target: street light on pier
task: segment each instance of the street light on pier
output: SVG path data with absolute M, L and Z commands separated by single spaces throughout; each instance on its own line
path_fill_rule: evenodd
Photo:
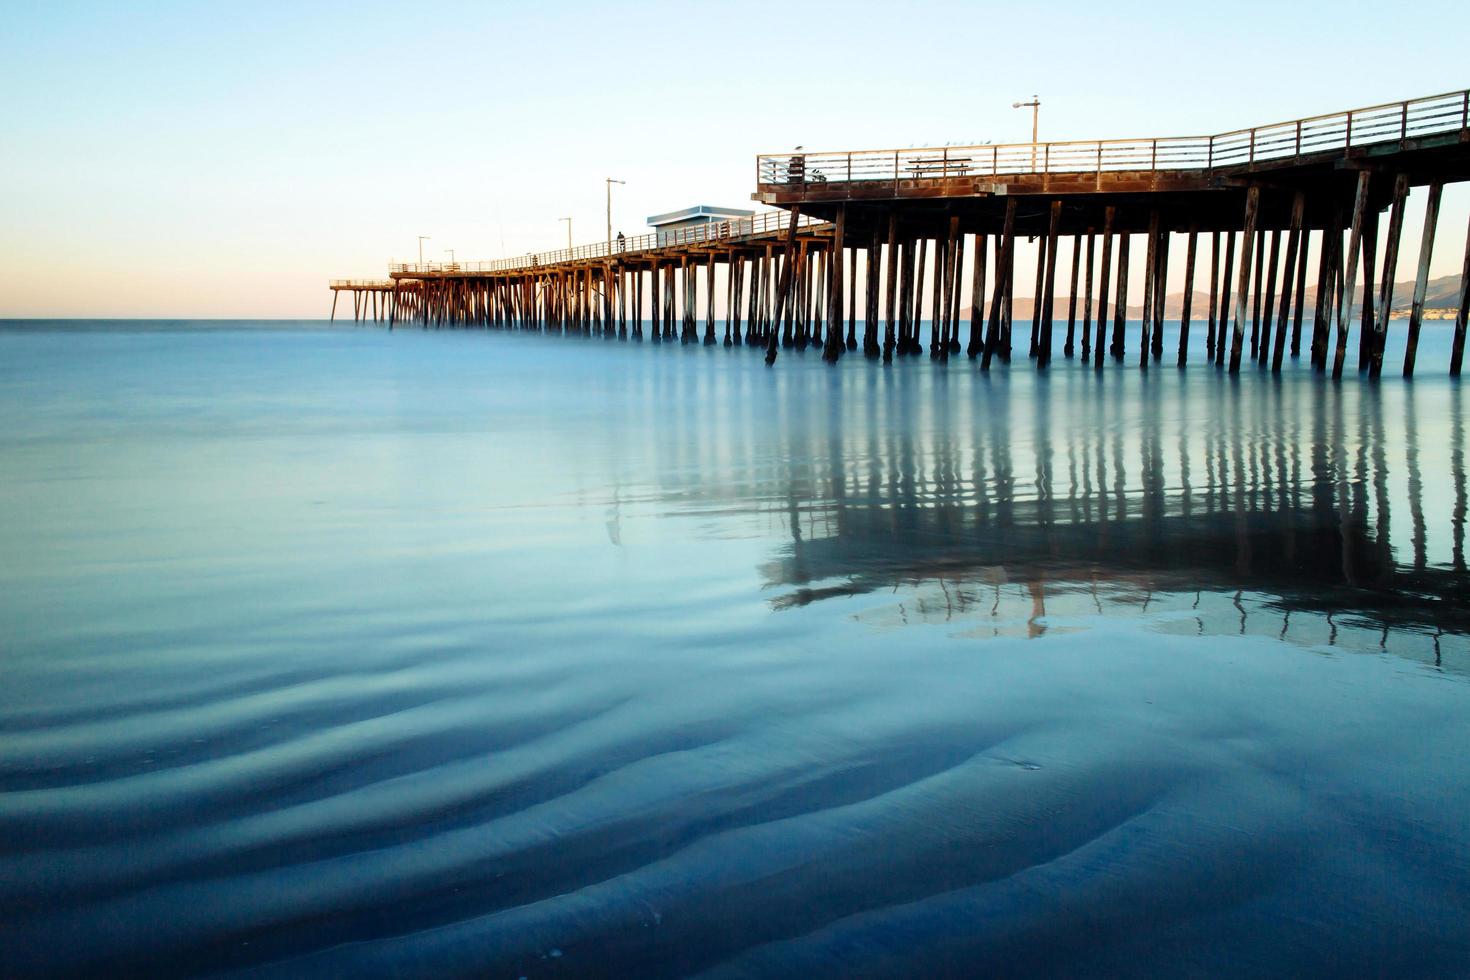
M 423 255 L 423 242 L 426 240 L 430 240 L 431 236 L 423 235 L 418 235 L 418 244 L 419 264 L 421 268 L 424 264 Z
M 1013 104 L 1013 108 L 1023 108 L 1028 107 L 1032 109 L 1033 120 L 1031 141 L 1032 147 L 1032 170 L 1035 170 L 1036 151 L 1035 147 L 1038 141 L 1038 122 L 1040 102 L 1038 96 L 1034 94 L 1030 101 L 1019 101 Z
M 451 265 L 455 264 L 455 250 L 451 248 L 445 250 L 450 257 L 450 263 Z
M 563 217 L 556 220 L 566 222 L 567 226 L 567 234 L 568 250 L 569 252 L 573 249 L 572 240 L 572 217 Z
M 606 240 L 611 248 L 612 237 L 611 224 L 611 186 L 614 184 L 625 185 L 625 181 L 612 178 L 606 178 L 607 206 L 607 236 Z

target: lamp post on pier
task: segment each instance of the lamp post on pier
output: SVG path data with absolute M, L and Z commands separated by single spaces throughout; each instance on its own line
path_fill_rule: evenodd
M 1038 122 L 1040 102 L 1038 96 L 1034 94 L 1030 101 L 1020 101 L 1013 104 L 1013 108 L 1031 108 L 1033 117 L 1031 142 L 1032 170 L 1035 170 L 1036 151 L 1035 147 L 1038 141 Z
M 444 250 L 450 255 L 450 264 L 453 265 L 455 264 L 455 250 L 451 248 Z
M 426 240 L 430 240 L 431 236 L 423 235 L 418 235 L 418 244 L 419 264 L 421 268 L 424 264 L 423 255 L 423 242 Z
M 612 240 L 611 223 L 611 186 L 614 184 L 625 185 L 625 181 L 612 178 L 606 178 L 607 212 L 607 239 L 609 250 L 611 247 Z

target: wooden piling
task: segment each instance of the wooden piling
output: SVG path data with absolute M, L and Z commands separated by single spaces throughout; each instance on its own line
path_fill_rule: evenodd
M 775 319 L 779 320 L 790 297 L 794 269 L 795 247 L 799 222 L 799 208 L 794 206 L 791 210 L 785 245 L 786 262 L 783 271 L 782 279 L 779 284 Z M 765 361 L 768 366 L 774 363 L 777 355 L 778 333 L 774 326 L 769 332 Z M 839 211 L 837 230 L 837 248 L 841 247 L 840 234 L 845 222 L 846 209 L 844 205 Z
M 1216 359 L 1217 305 L 1219 287 L 1220 251 L 1220 231 L 1213 231 L 1211 239 L 1211 266 L 1208 299 L 1206 351 L 1206 363 L 1211 363 Z
M 1010 263 L 1014 242 L 1014 227 L 1016 208 L 1016 197 L 1007 197 L 1000 240 L 997 247 L 996 278 L 989 316 L 985 346 L 982 359 L 982 370 L 988 370 L 992 359 L 999 347 L 1001 338 L 1001 319 L 1006 277 L 1003 271 Z
M 865 356 L 870 358 L 880 356 L 881 347 L 878 337 L 880 294 L 880 284 L 879 268 L 881 253 L 881 229 L 875 222 L 866 252 L 865 275 L 865 289 L 866 299 L 865 306 L 863 348 Z
M 906 355 L 909 351 L 912 307 L 911 298 L 914 264 L 914 251 L 916 244 L 914 240 L 904 240 L 900 247 L 900 283 L 898 293 L 899 308 L 898 313 L 898 335 L 896 353 L 901 356 Z
M 1264 282 L 1264 262 L 1266 251 L 1266 231 L 1260 228 L 1257 232 L 1253 245 L 1255 258 L 1255 266 L 1253 280 L 1251 330 L 1251 357 L 1253 361 L 1260 357 L 1260 332 L 1262 317 L 1262 301 Z
M 660 294 L 660 269 L 656 259 L 651 266 L 650 277 L 651 324 L 650 338 L 654 343 L 659 343 L 663 340 L 661 299 Z
M 883 347 L 883 358 L 885 362 L 891 362 L 896 345 L 896 319 L 895 300 L 897 292 L 897 278 L 898 258 L 897 233 L 898 218 L 896 211 L 890 211 L 888 218 L 888 227 L 886 252 L 885 311 L 885 331 Z
M 1096 337 L 1094 349 L 1095 367 L 1101 369 L 1103 364 L 1105 332 L 1107 320 L 1108 296 L 1110 281 L 1112 246 L 1112 231 L 1116 210 L 1115 206 L 1106 206 L 1104 213 L 1104 224 L 1102 234 L 1102 250 L 1099 283 Z
M 1241 240 L 1242 246 L 1240 276 L 1236 301 L 1230 365 L 1230 374 L 1238 373 L 1244 340 L 1245 319 L 1248 311 L 1247 294 L 1250 285 L 1251 263 L 1251 253 L 1255 243 L 1257 218 L 1259 209 L 1260 189 L 1259 185 L 1252 185 L 1248 188 L 1244 219 L 1244 228 Z
M 1342 298 L 1338 304 L 1336 348 L 1333 369 L 1333 380 L 1341 380 L 1347 347 L 1353 292 L 1356 281 L 1357 267 L 1365 218 L 1368 206 L 1371 172 L 1364 170 L 1359 172 L 1354 202 L 1349 243 L 1344 264 Z
M 1041 336 L 1038 363 L 1038 368 L 1044 368 L 1049 364 L 1052 348 L 1052 338 L 1054 330 L 1056 256 L 1062 210 L 1062 201 L 1058 199 L 1051 202 L 1050 209 L 1045 260 L 1046 270 L 1042 301 L 1041 326 Z
M 999 353 L 1003 361 L 1009 363 L 1013 350 L 1013 303 L 1015 291 L 1015 251 L 1013 247 L 1007 261 L 1004 273 L 1004 290 L 1002 302 L 1001 341 Z
M 1075 233 L 1072 237 L 1071 262 L 1066 340 L 1064 346 L 1064 356 L 1069 359 L 1074 356 L 1074 343 L 1077 307 L 1077 291 L 1079 280 L 1081 249 L 1081 235 Z
M 940 237 L 935 239 L 935 259 L 932 289 L 930 328 L 930 347 L 929 352 L 931 359 L 938 359 L 943 352 L 943 332 L 945 328 L 944 318 L 948 307 L 947 295 L 944 291 L 949 259 L 949 239 Z
M 1034 358 L 1039 357 L 1042 307 L 1042 299 L 1046 269 L 1047 235 L 1043 232 L 1037 239 L 1036 277 L 1033 292 L 1033 314 L 1031 320 L 1031 330 L 1027 356 Z
M 910 318 L 910 346 L 909 353 L 916 354 L 922 353 L 924 347 L 917 341 L 922 328 L 922 306 L 925 272 L 927 239 L 921 237 L 916 240 L 917 254 L 917 271 L 912 284 L 913 311 Z
M 1146 254 L 1144 270 L 1144 291 L 1142 315 L 1140 327 L 1140 369 L 1147 369 L 1151 350 L 1154 305 L 1157 291 L 1156 277 L 1158 268 L 1159 234 L 1159 214 L 1157 209 L 1151 209 L 1146 234 Z
M 1311 362 L 1315 369 L 1325 371 L 1329 339 L 1330 321 L 1332 314 L 1332 297 L 1335 291 L 1336 271 L 1336 255 L 1341 239 L 1341 207 L 1334 204 L 1330 225 L 1320 234 L 1321 242 L 1314 308 L 1314 317 Z
M 1418 339 L 1427 289 L 1428 275 L 1443 187 L 1443 183 L 1436 181 L 1429 185 L 1428 194 L 1411 311 L 1403 369 L 1403 377 L 1411 378 L 1414 370 Z
M 1280 309 L 1277 318 L 1272 367 L 1274 373 L 1280 372 L 1284 355 L 1288 316 L 1291 305 L 1293 279 L 1300 264 L 1298 252 L 1301 247 L 1301 234 L 1304 217 L 1305 197 L 1303 192 L 1299 191 L 1294 195 L 1283 275 Z
M 1262 367 L 1267 363 L 1272 349 L 1272 331 L 1274 316 L 1275 297 L 1282 240 L 1281 229 L 1272 229 L 1270 240 L 1270 249 L 1262 309 L 1261 341 L 1258 359 Z
M 1456 377 L 1460 376 L 1467 326 L 1467 319 L 1470 319 L 1470 230 L 1467 230 L 1467 239 L 1460 282 L 1459 300 L 1451 352 L 1450 375 Z
M 1292 315 L 1293 320 L 1291 354 L 1293 358 L 1299 357 L 1301 349 L 1301 338 L 1304 315 L 1306 282 L 1309 257 L 1310 232 L 1304 228 L 1301 234 L 1296 266 L 1296 281 Z M 1305 194 L 1299 196 L 1305 203 Z
M 961 282 L 965 249 L 965 238 L 958 234 L 958 219 L 954 219 L 955 227 L 955 236 L 950 265 L 949 308 L 947 316 L 948 330 L 946 356 L 960 352 L 961 347 L 958 341 L 960 303 L 961 297 Z
M 974 264 L 972 272 L 970 334 L 967 347 L 967 355 L 972 359 L 976 358 L 984 347 L 982 325 L 984 321 L 987 251 L 988 235 L 982 232 L 974 235 Z
M 1185 367 L 1187 360 L 1189 334 L 1193 300 L 1196 260 L 1196 254 L 1198 231 L 1192 225 L 1187 233 L 1186 248 L 1184 292 L 1181 311 L 1180 330 L 1177 359 L 1177 367 Z
M 715 270 L 716 262 L 714 253 L 710 253 L 707 257 L 705 298 L 706 302 L 705 332 L 704 343 L 707 347 L 716 343 L 715 331 Z
M 1399 247 L 1403 225 L 1405 204 L 1409 188 L 1409 176 L 1402 173 L 1396 176 L 1392 198 L 1392 208 L 1385 248 L 1380 290 L 1374 320 L 1374 331 L 1369 372 L 1372 378 L 1380 378 L 1393 297 L 1394 279 L 1396 275 Z
M 842 281 L 842 259 L 845 246 L 846 206 L 842 205 L 838 209 L 833 232 L 830 261 L 831 269 L 831 293 L 829 299 L 829 316 L 823 354 L 823 359 L 829 363 L 836 363 L 840 357 L 844 346 L 843 338 Z
M 1121 361 L 1125 356 L 1126 344 L 1125 340 L 1128 294 L 1129 254 L 1131 238 L 1129 233 L 1125 232 L 1119 235 L 1117 293 L 1115 297 L 1113 331 L 1113 357 Z
M 1369 370 L 1375 331 L 1376 293 L 1376 263 L 1378 239 L 1378 212 L 1371 205 L 1364 217 L 1362 244 L 1363 275 L 1361 309 L 1361 322 L 1358 347 L 1358 371 L 1363 372 Z
M 1084 276 L 1083 320 L 1081 335 L 1081 359 L 1084 364 L 1088 361 L 1091 350 L 1091 334 L 1093 303 L 1094 244 L 1095 234 L 1090 228 L 1086 236 L 1086 266 Z

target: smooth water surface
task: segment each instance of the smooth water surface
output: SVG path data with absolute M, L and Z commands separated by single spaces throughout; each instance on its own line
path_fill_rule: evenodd
M 969 361 L 877 363 L 789 352 L 769 371 L 753 351 L 487 333 L 255 324 L 0 326 L 0 974 L 445 976 L 1468 975 L 1470 967 L 1470 579 L 1465 570 L 1467 393 L 1440 373 L 1448 336 L 1427 325 L 1417 381 L 1327 383 L 1295 364 L 1281 375 L 1057 363 L 1039 376 L 1024 358 L 984 376 Z

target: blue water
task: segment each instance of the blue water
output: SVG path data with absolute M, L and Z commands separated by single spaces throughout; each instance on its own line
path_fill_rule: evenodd
M 442 330 L 140 323 L 0 326 L 0 975 L 447 976 L 1470 975 L 1470 579 L 1465 569 L 1467 394 L 1446 376 L 1447 325 L 1426 324 L 1417 381 L 1356 379 L 1334 385 L 1293 364 L 1281 375 L 1107 366 L 1100 374 L 1061 358 L 1042 376 L 1022 357 L 984 376 L 968 360 L 822 363 L 818 351 L 785 352 L 772 370 L 751 350 Z

